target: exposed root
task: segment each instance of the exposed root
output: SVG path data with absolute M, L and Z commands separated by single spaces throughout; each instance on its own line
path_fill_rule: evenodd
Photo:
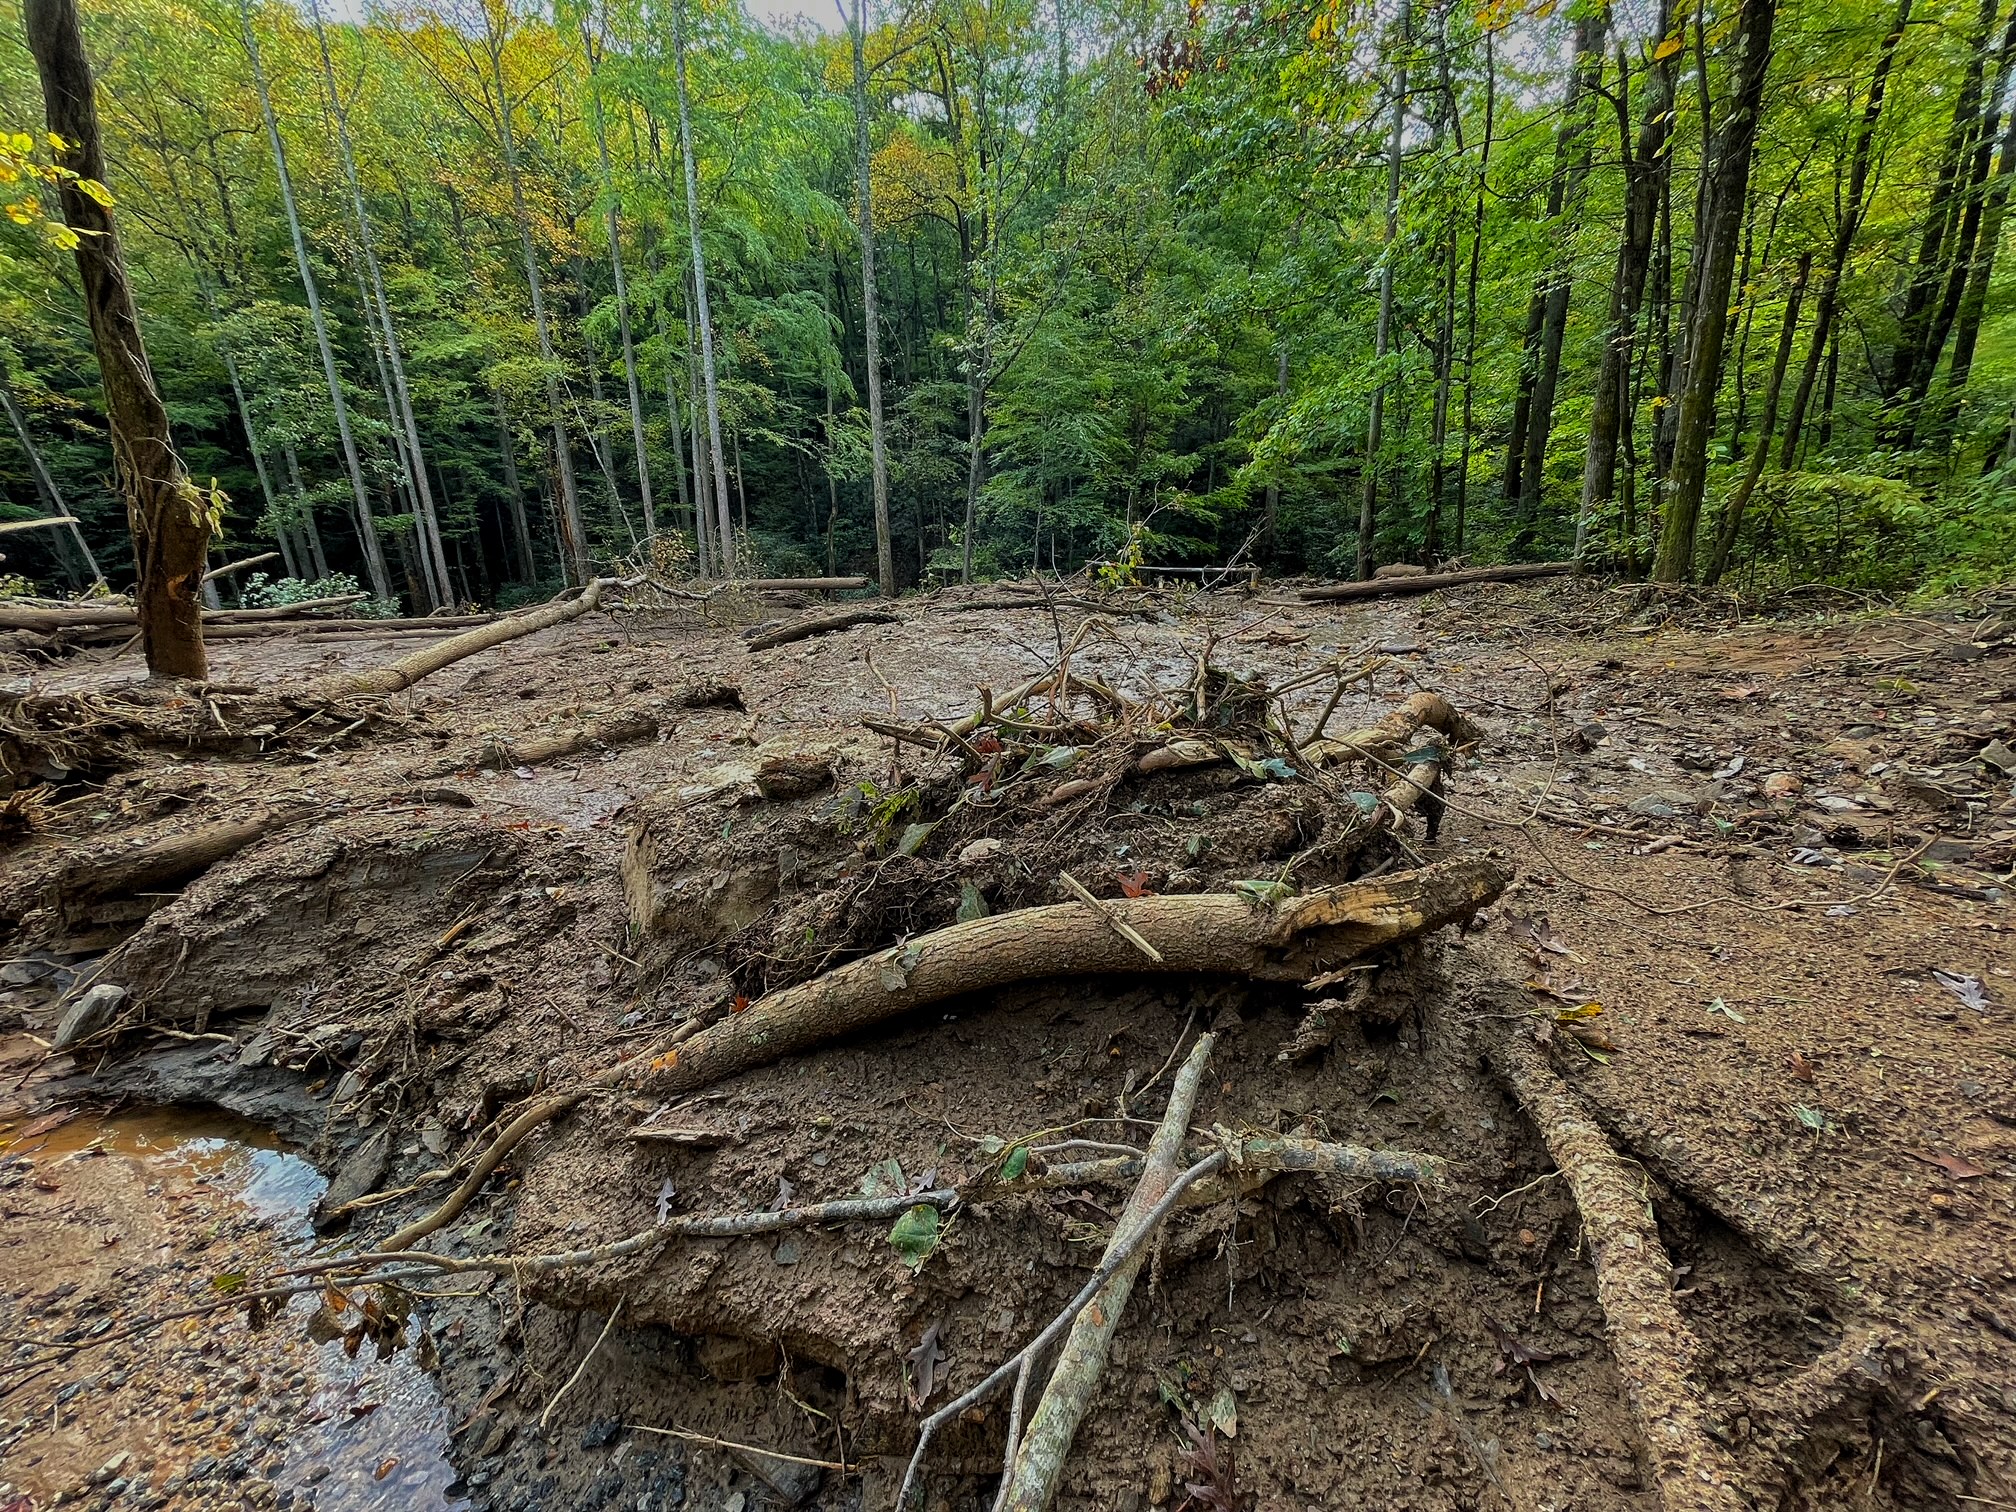
M 1487 1036 L 1485 1048 L 1492 1065 L 1534 1124 L 1573 1191 L 1591 1251 L 1611 1351 L 1644 1440 L 1655 1483 L 1667 1512 L 1749 1512 L 1734 1460 L 1708 1431 L 1708 1411 L 1694 1372 L 1701 1348 L 1673 1302 L 1673 1269 L 1646 1197 L 1643 1176 L 1635 1175 L 1531 1041 L 1514 1031 Z

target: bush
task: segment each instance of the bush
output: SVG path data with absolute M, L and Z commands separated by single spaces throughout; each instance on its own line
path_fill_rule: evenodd
M 285 607 L 319 599 L 339 597 L 364 591 L 357 579 L 350 574 L 338 573 L 313 581 L 289 577 L 270 579 L 263 572 L 247 575 L 240 588 L 240 603 L 247 608 Z M 393 618 L 402 612 L 397 599 L 367 598 L 347 607 L 350 614 L 366 618 Z

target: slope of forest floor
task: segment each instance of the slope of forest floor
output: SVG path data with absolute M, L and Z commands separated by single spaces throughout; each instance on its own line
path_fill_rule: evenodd
M 574 1250 L 633 1233 L 659 1213 L 740 1213 L 852 1195 L 870 1181 L 955 1185 L 1007 1147 L 1153 1121 L 1157 1081 L 1194 1029 L 1222 1036 L 1195 1122 L 1402 1148 L 1455 1161 L 1458 1197 L 1302 1180 L 1175 1221 L 1130 1307 L 1057 1504 L 1069 1508 L 1657 1508 L 1570 1198 L 1533 1129 L 1484 1066 L 1479 1035 L 1600 1003 L 1548 1049 L 1554 1066 L 1645 1177 L 1718 1438 L 1760 1507 L 2016 1506 L 2016 969 L 2007 902 L 2016 848 L 2016 598 L 1744 620 L 1728 607 L 1567 581 L 1335 607 L 1219 594 L 1113 617 L 1088 638 L 1075 665 L 1118 691 L 1182 681 L 1208 641 L 1212 665 L 1278 685 L 1328 662 L 1379 664 L 1339 707 L 1337 727 L 1373 722 L 1419 686 L 1443 693 L 1488 735 L 1449 775 L 1441 831 L 1421 858 L 1497 854 L 1516 879 L 1470 930 L 1445 930 L 1377 976 L 1387 1024 L 1347 1025 L 1321 1057 L 1283 1059 L 1306 995 L 1243 979 L 1083 978 L 980 993 L 728 1081 L 670 1109 L 614 1093 L 537 1133 L 437 1241 L 448 1255 Z M 591 617 L 458 663 L 399 698 L 400 719 L 308 751 L 155 753 L 39 808 L 0 876 L 11 944 L 0 1028 L 49 1036 L 57 989 L 113 960 L 146 1026 L 75 1069 L 11 1038 L 0 1168 L 0 1505 L 233 1506 L 890 1508 L 921 1417 L 1013 1353 L 1090 1275 L 1121 1193 L 1051 1189 L 970 1205 L 914 1271 L 873 1223 L 679 1244 L 655 1257 L 518 1277 L 444 1277 L 386 1371 L 316 1372 L 355 1322 L 312 1294 L 260 1330 L 222 1310 L 126 1336 L 133 1322 L 203 1302 L 218 1275 L 271 1273 L 307 1243 L 298 1206 L 280 1229 L 189 1173 L 133 1164 L 130 1131 L 95 1145 L 47 1123 L 51 1107 L 115 1129 L 117 1105 L 214 1104 L 257 1120 L 334 1177 L 336 1200 L 417 1189 L 356 1214 L 340 1243 L 367 1248 L 444 1195 L 426 1173 L 468 1157 L 501 1111 L 643 1050 L 676 1017 L 737 993 L 714 951 L 663 947 L 638 928 L 638 832 L 670 795 L 713 793 L 751 752 L 825 751 L 843 773 L 888 772 L 892 746 L 860 719 L 951 719 L 1051 662 L 1082 607 L 966 608 L 951 594 L 899 605 L 901 617 L 751 653 L 738 626 L 665 610 Z M 166 896 L 66 902 L 51 879 L 61 856 L 287 802 L 290 820 Z M 1177 892 L 1189 810 L 1168 805 L 1027 846 L 1031 867 Z M 222 641 L 214 683 L 280 685 L 402 654 L 407 642 Z M 792 838 L 732 804 L 650 863 L 730 879 L 748 850 L 798 865 Z M 985 1506 L 1000 1471 L 1000 1406 L 939 1436 L 926 1506 Z M 462 754 L 632 711 L 660 720 L 657 740 L 486 773 Z M 416 1356 L 438 1390 L 428 1443 L 329 1448 L 413 1387 Z M 952 867 L 915 872 L 913 905 L 868 922 L 894 939 L 962 895 Z M 136 676 L 132 660 L 77 661 L 37 675 L 37 687 L 103 694 Z M 1188 1492 L 1182 1422 L 1218 1424 L 1224 1481 Z M 1209 837 L 1263 880 L 1270 849 L 1224 830 Z M 733 683 L 742 706 L 682 707 L 682 688 Z M 27 1340 L 104 1341 L 49 1363 Z M 630 1136 L 664 1122 L 699 1130 L 680 1142 Z

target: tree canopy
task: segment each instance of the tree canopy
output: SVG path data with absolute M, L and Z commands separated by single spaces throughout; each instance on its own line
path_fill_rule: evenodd
M 398 0 L 343 21 L 308 0 L 89 0 L 83 11 L 121 234 L 154 370 L 190 477 L 224 491 L 223 554 L 279 549 L 299 579 L 347 574 L 408 605 L 525 601 L 663 536 L 667 550 L 794 573 L 876 570 L 857 128 L 865 108 L 891 558 L 902 584 L 1100 562 L 1262 562 L 1281 570 L 1352 576 L 1385 562 L 1564 558 L 1667 578 L 1826 579 L 1884 590 L 2000 577 L 2016 557 L 2016 278 L 2002 252 L 2016 172 L 2016 9 L 1999 0 L 1485 0 L 1189 0 L 884 0 L 865 14 L 861 104 L 845 30 L 765 25 L 720 0 Z M 0 365 L 14 422 L 0 439 L 0 519 L 74 512 L 115 581 L 130 570 L 99 375 L 53 201 L 37 80 L 16 19 L 0 57 Z M 8 567 L 49 585 L 94 573 L 67 534 L 10 534 Z M 682 163 L 681 61 L 695 196 Z

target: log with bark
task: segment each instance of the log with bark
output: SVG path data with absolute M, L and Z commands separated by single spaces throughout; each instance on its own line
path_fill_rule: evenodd
M 869 585 L 869 579 L 861 576 L 834 577 L 756 579 L 731 582 L 728 588 L 758 591 L 842 591 L 863 589 Z
M 805 618 L 752 635 L 747 642 L 747 649 L 752 652 L 767 650 L 803 639 L 865 624 L 900 622 L 900 616 L 885 609 L 860 609 L 842 611 Z
M 204 573 L 202 583 L 210 583 L 253 567 L 281 559 L 279 552 L 267 552 L 252 557 L 221 565 Z
M 690 1091 L 887 1019 L 951 997 L 1041 978 L 1156 972 L 1221 974 L 1302 982 L 1380 946 L 1466 918 L 1498 896 L 1510 879 L 1496 862 L 1482 857 L 1451 860 L 1416 870 L 1328 888 L 1266 907 L 1238 894 L 1178 895 L 1109 900 L 1101 910 L 1078 902 L 1019 910 L 951 926 L 849 963 L 801 984 L 774 992 L 654 1060 L 645 1080 L 663 1094 Z M 1112 926 L 1116 917 L 1154 945 L 1163 959 L 1153 961 Z
M 41 632 L 121 626 L 130 630 L 138 624 L 138 611 L 132 605 L 111 603 L 73 607 L 47 607 L 0 604 L 0 629 L 22 629 Z M 212 625 L 234 625 L 305 618 L 314 610 L 344 607 L 362 600 L 368 595 L 357 593 L 301 601 L 293 604 L 247 609 L 205 611 L 201 619 L 206 628 Z
M 1299 596 L 1303 602 L 1349 601 L 1424 593 L 1474 583 L 1519 581 L 1569 575 L 1577 571 L 1577 564 L 1570 562 L 1516 564 L 1460 570 L 1452 572 L 1367 580 L 1299 589 Z
M 616 749 L 655 740 L 660 730 L 660 720 L 652 713 L 632 710 L 613 713 L 589 726 L 512 738 L 494 734 L 475 744 L 408 769 L 406 776 L 411 779 L 435 779 L 466 771 L 499 771 L 522 767 L 535 767 L 592 749 Z

